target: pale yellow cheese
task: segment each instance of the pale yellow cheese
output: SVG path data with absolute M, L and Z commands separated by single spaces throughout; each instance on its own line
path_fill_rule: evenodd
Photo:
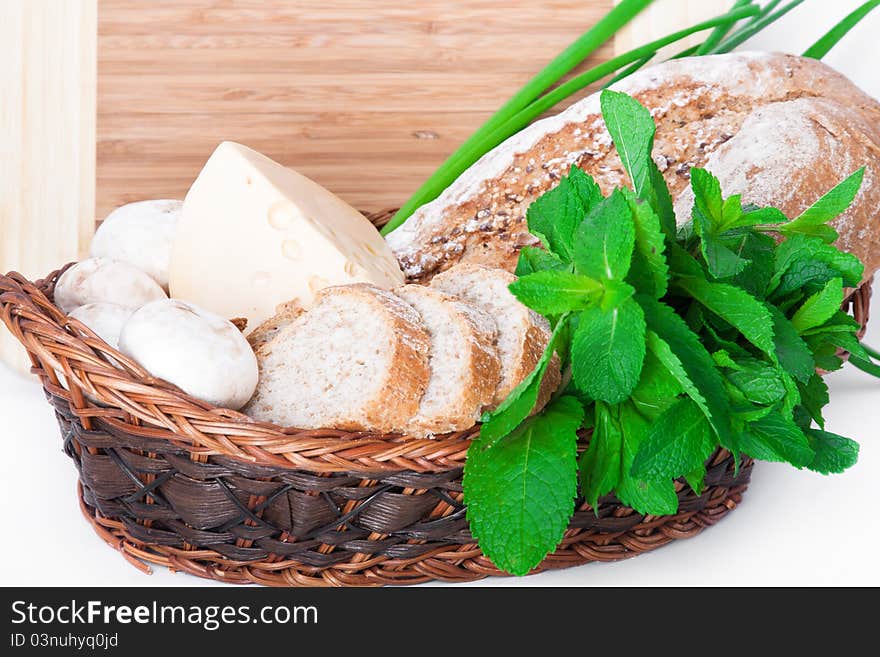
M 251 149 L 232 142 L 222 142 L 215 150 L 186 195 L 173 244 L 169 275 L 170 296 L 196 304 L 226 318 L 247 317 L 247 332 L 276 313 L 276 305 L 292 301 L 308 309 L 317 291 L 325 287 L 365 281 L 387 289 L 403 284 L 404 278 L 397 261 L 373 225 L 355 209 L 313 181 Z

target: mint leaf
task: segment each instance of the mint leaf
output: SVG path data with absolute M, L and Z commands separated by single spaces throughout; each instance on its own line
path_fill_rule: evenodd
M 756 226 L 774 225 L 787 222 L 788 218 L 780 210 L 770 207 L 759 207 L 752 205 L 742 206 L 741 195 L 737 194 L 729 197 L 723 202 L 722 221 L 719 232 L 726 232 L 740 228 L 750 228 Z
M 866 361 L 871 361 L 870 355 L 852 331 L 848 332 L 839 332 L 835 331 L 828 334 L 827 339 L 836 346 L 849 352 L 851 358 Z
M 509 289 L 515 297 L 525 305 L 544 315 L 556 315 L 572 311 L 582 310 L 596 305 L 605 290 L 602 283 L 591 278 L 562 271 L 547 270 L 538 272 L 521 277 L 509 285 Z
M 678 511 L 678 498 L 673 480 L 642 481 L 629 477 L 618 484 L 616 491 L 617 498 L 626 505 L 643 514 L 654 515 L 675 515 Z M 627 447 L 626 452 L 636 448 Z
M 570 168 L 568 176 L 568 180 L 581 202 L 585 209 L 589 209 L 604 198 L 598 185 L 593 178 L 573 164 Z
M 701 343 L 699 337 L 690 330 L 685 322 L 668 306 L 642 295 L 636 295 L 635 299 L 642 307 L 648 328 L 655 333 L 669 346 L 669 350 L 680 363 L 691 388 L 695 388 L 699 393 L 699 399 L 692 397 L 696 403 L 704 402 L 704 410 L 722 445 L 727 446 L 732 430 L 730 424 L 730 407 L 722 379 L 709 353 Z M 685 392 L 689 391 L 685 381 L 680 380 Z M 662 362 L 663 358 L 659 352 L 655 352 Z
M 823 474 L 840 473 L 852 466 L 857 462 L 859 451 L 859 445 L 851 439 L 828 432 L 815 429 L 807 429 L 806 434 L 810 444 L 815 453 L 813 460 L 806 466 L 811 470 Z
M 749 229 L 745 230 L 737 229 L 722 234 L 717 238 L 719 242 L 739 257 L 746 261 L 745 267 L 734 275 L 728 282 L 741 288 L 760 299 L 765 298 L 768 286 L 773 274 L 773 258 L 776 244 L 772 237 Z
M 516 575 L 525 575 L 559 544 L 569 523 L 577 491 L 577 431 L 584 415 L 580 402 L 564 395 L 547 407 L 541 415 L 532 418 L 511 435 L 486 449 L 481 438 L 470 448 L 464 470 L 463 488 L 468 520 L 473 534 L 483 551 L 498 567 Z
M 729 226 L 729 228 L 764 225 L 765 226 L 770 226 L 788 222 L 788 218 L 781 210 L 771 207 L 761 207 L 751 206 L 744 212 L 739 219 Z
M 580 223 L 587 209 L 578 192 L 571 183 L 568 177 L 563 177 L 557 186 L 540 196 L 528 207 L 526 215 L 529 232 L 538 237 L 546 248 L 562 260 L 568 262 L 571 258 L 575 229 Z
M 703 234 L 701 238 L 701 251 L 706 262 L 708 271 L 714 278 L 719 279 L 732 277 L 743 271 L 750 261 L 741 257 L 729 248 L 717 237 L 711 234 Z
M 632 297 L 635 292 L 634 288 L 627 283 L 615 280 L 606 280 L 604 283 L 604 292 L 599 303 L 599 307 L 606 312 L 618 306 L 626 300 Z
M 697 496 L 701 496 L 706 487 L 705 481 L 706 469 L 705 464 L 701 464 L 700 466 L 684 476 L 687 482 Z
M 861 327 L 859 323 L 852 317 L 839 308 L 829 320 L 820 326 L 804 331 L 804 335 L 808 335 L 837 332 L 843 333 L 856 334 Z
M 822 378 L 814 372 L 809 381 L 805 384 L 802 383 L 798 384 L 802 405 L 809 415 L 820 427 L 824 429 L 825 424 L 822 412 L 823 407 L 828 404 L 830 400 L 827 386 Z
M 705 227 L 709 229 L 710 234 L 718 232 L 723 223 L 723 208 L 724 204 L 719 180 L 707 170 L 695 167 L 690 170 L 690 181 L 694 196 L 693 215 L 697 226 L 696 217 L 702 217 L 705 221 Z
M 747 430 L 734 436 L 733 445 L 738 452 L 743 452 L 756 459 L 774 462 L 787 462 L 798 468 L 804 467 L 811 463 L 814 457 L 814 452 L 802 430 L 790 419 L 784 417 L 780 414 L 774 413 L 749 424 Z
M 837 346 L 828 340 L 830 334 L 820 334 L 818 335 L 804 335 L 803 339 L 807 343 L 813 354 L 816 367 L 827 372 L 832 372 L 841 368 L 843 364 L 843 360 L 837 355 Z
M 658 217 L 648 204 L 638 200 L 631 191 L 626 189 L 622 191 L 631 209 L 635 228 L 635 246 L 628 281 L 642 292 L 659 299 L 665 295 L 667 290 L 669 271 L 664 254 L 665 248 L 664 234 Z
M 766 306 L 746 292 L 729 284 L 708 282 L 704 279 L 695 277 L 685 277 L 678 280 L 677 284 L 707 308 L 733 326 L 750 342 L 767 354 L 774 354 L 772 319 Z
M 838 277 L 828 282 L 823 289 L 807 299 L 795 313 L 791 320 L 792 324 L 799 333 L 821 325 L 831 318 L 841 307 L 844 295 L 843 290 L 843 281 Z
M 669 239 L 674 239 L 676 234 L 676 220 L 672 198 L 665 180 L 656 163 L 652 159 L 649 163 L 650 181 L 652 188 L 651 192 L 645 200 L 652 208 L 660 220 L 662 230 Z
M 796 379 L 801 382 L 806 382 L 814 373 L 816 365 L 810 348 L 799 335 L 798 332 L 785 315 L 773 305 L 767 305 L 773 324 L 775 355 L 780 365 Z
M 782 370 L 777 370 L 785 388 L 785 395 L 782 400 L 780 411 L 786 418 L 793 418 L 795 409 L 801 404 L 801 397 L 797 383 L 794 378 Z
M 662 175 L 652 157 L 653 141 L 656 127 L 649 111 L 634 99 L 623 93 L 608 90 L 604 90 L 599 98 L 604 121 L 625 169 L 631 178 L 636 196 L 647 202 L 660 219 L 662 229 L 667 236 L 675 237 L 675 219 L 671 196 Z
M 620 501 L 643 514 L 660 515 L 675 514 L 678 509 L 678 499 L 672 479 L 653 481 L 639 480 L 631 475 L 632 463 L 651 426 L 648 420 L 640 414 L 632 404 L 627 403 L 620 406 L 619 421 L 622 436 L 621 469 L 620 478 L 616 486 L 616 494 Z
M 835 333 L 827 334 L 827 340 L 833 345 L 841 348 L 850 353 L 849 360 L 852 365 L 868 374 L 880 378 L 880 365 L 876 364 L 862 344 L 858 340 L 854 334 L 840 333 Z
M 725 231 L 737 225 L 744 215 L 742 204 L 742 194 L 736 194 L 727 198 L 723 201 L 721 213 L 721 230 Z M 753 224 L 746 224 L 750 226 Z
M 630 400 L 636 410 L 647 419 L 654 420 L 676 401 L 678 396 L 683 392 L 682 380 L 689 387 L 690 393 L 699 397 L 698 393 L 682 368 L 680 362 L 670 350 L 668 345 L 650 330 L 646 334 L 647 349 L 639 382 L 633 391 Z M 661 352 L 663 360 L 656 354 Z
M 619 417 L 619 409 L 616 405 L 610 406 L 600 401 L 595 403 L 595 424 L 588 448 L 581 458 L 581 475 L 583 494 L 587 502 L 596 510 L 599 497 L 607 494 L 613 490 L 620 481 L 623 438 Z
M 578 325 L 574 333 L 572 345 L 572 373 L 575 384 L 592 398 L 614 404 L 623 401 L 629 397 L 639 380 L 645 353 L 645 319 L 641 308 L 631 299 L 627 299 L 618 306 L 608 311 L 598 308 L 583 310 L 578 317 Z
M 638 197 L 647 200 L 652 186 L 648 163 L 653 161 L 651 153 L 656 127 L 649 111 L 636 100 L 624 93 L 606 90 L 600 94 L 600 104 L 603 118 L 625 169 L 633 182 L 633 189 Z
M 776 228 L 780 233 L 791 235 L 800 233 L 817 237 L 828 243 L 835 241 L 838 237 L 837 233 L 832 227 L 825 225 L 845 212 L 853 202 L 863 182 L 865 168 L 862 167 L 834 187 L 798 217 L 790 222 Z
M 733 359 L 727 351 L 723 350 L 719 350 L 711 354 L 713 359 L 718 366 L 739 371 L 743 368 L 735 361 Z
M 620 191 L 615 191 L 607 198 L 594 205 L 576 231 L 573 258 L 578 273 L 601 280 L 606 279 L 623 280 L 629 271 L 635 242 L 635 230 L 632 213 L 626 199 Z
M 672 479 L 693 471 L 702 465 L 715 448 L 716 442 L 707 419 L 702 410 L 689 398 L 683 398 L 665 412 L 652 424 L 646 439 L 642 444 L 633 462 L 631 473 L 634 478 L 652 481 Z
M 847 287 L 856 287 L 860 284 L 864 271 L 864 266 L 857 257 L 849 253 L 845 253 L 817 238 L 801 235 L 794 235 L 780 244 L 776 250 L 774 261 L 774 274 L 771 280 L 768 291 L 778 298 L 800 289 L 815 281 L 821 286 L 833 278 L 839 276 Z
M 670 346 L 653 331 L 649 330 L 646 334 L 646 339 L 648 350 L 663 366 L 672 378 L 674 378 L 680 389 L 699 406 L 707 417 L 711 417 L 711 411 L 706 400 L 688 376 L 681 361 L 673 352 Z M 639 386 L 633 394 L 634 400 L 639 390 Z
M 520 251 L 519 257 L 515 273 L 519 277 L 540 271 L 551 270 L 567 270 L 568 266 L 555 255 L 542 248 L 538 247 L 525 246 Z
M 537 401 L 543 379 L 560 337 L 566 330 L 569 317 L 564 315 L 557 323 L 539 362 L 530 374 L 525 377 L 491 413 L 485 413 L 481 419 L 483 423 L 480 429 L 480 439 L 484 446 L 490 446 L 513 431 L 532 411 Z
M 770 405 L 782 400 L 786 393 L 786 388 L 776 368 L 756 359 L 749 358 L 738 361 L 739 369 L 726 375 L 727 379 L 740 390 L 748 401 L 763 405 Z
M 629 473 L 635 455 L 650 426 L 647 420 L 638 413 L 632 404 L 610 405 L 598 402 L 596 406 L 596 423 L 588 449 L 581 458 L 581 469 L 583 496 L 597 511 L 598 499 L 614 490 L 619 500 L 641 513 L 659 515 L 676 513 L 678 505 L 678 500 L 672 480 L 653 482 L 640 481 L 632 477 Z

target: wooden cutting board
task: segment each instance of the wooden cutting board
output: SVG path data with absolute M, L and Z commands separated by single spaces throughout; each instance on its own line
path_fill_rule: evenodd
M 308 175 L 359 208 L 372 211 L 402 203 L 453 149 L 550 59 L 609 10 L 613 0 L 420 0 L 416 2 L 385 0 L 100 0 L 98 14 L 97 218 L 121 203 L 144 198 L 181 197 L 214 147 L 221 140 L 240 141 Z M 609 57 L 609 46 L 597 53 L 594 62 Z

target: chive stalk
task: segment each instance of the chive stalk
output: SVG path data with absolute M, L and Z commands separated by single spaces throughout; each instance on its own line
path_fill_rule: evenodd
M 723 41 L 717 46 L 711 50 L 710 54 L 724 54 L 730 52 L 753 36 L 781 18 L 796 7 L 803 3 L 804 0 L 793 0 L 775 12 L 771 14 L 766 13 L 766 8 L 763 16 L 757 16 L 757 20 L 751 21 Z
M 474 151 L 473 146 L 529 104 L 583 61 L 650 4 L 654 0 L 622 0 L 600 21 L 576 40 L 554 59 L 496 112 L 440 166 L 392 218 L 382 231 L 383 236 L 398 226 L 420 206 L 432 200 L 475 160 L 470 161 L 467 165 L 461 166 L 461 153 Z
M 824 35 L 815 43 L 802 54 L 805 57 L 821 59 L 857 24 L 874 9 L 880 6 L 880 0 L 869 0 L 848 15 Z
M 698 46 L 695 52 L 697 56 L 705 55 L 711 52 L 713 48 L 717 47 L 738 21 L 736 20 L 731 20 L 716 27 L 706 40 Z M 751 0 L 737 0 L 731 9 L 735 10 L 751 4 Z
M 739 19 L 753 15 L 759 10 L 756 6 L 739 9 L 681 30 L 611 59 L 569 80 L 542 96 L 501 126 L 509 137 L 541 114 L 569 96 L 625 66 L 635 61 L 639 61 L 649 54 L 654 53 L 661 48 L 681 40 L 693 34 L 725 23 L 732 19 Z
M 652 51 L 615 75 L 615 76 L 603 85 L 603 88 L 607 88 L 622 79 L 632 74 L 643 67 L 645 65 L 656 55 L 656 51 Z
M 866 344 L 862 343 L 862 345 L 865 350 L 870 356 L 876 360 L 880 360 L 880 351 L 872 348 Z

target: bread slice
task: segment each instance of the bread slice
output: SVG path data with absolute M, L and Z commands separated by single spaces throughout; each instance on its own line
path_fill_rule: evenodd
M 256 352 L 260 370 L 260 378 L 256 392 L 243 411 L 258 420 L 302 428 L 332 428 L 381 432 L 397 432 L 416 414 L 429 378 L 429 337 L 416 310 L 391 293 L 367 283 L 325 288 L 319 291 L 313 308 L 278 330 L 273 337 L 259 346 Z
M 291 323 L 303 313 L 303 309 L 296 299 L 276 306 L 276 314 L 264 321 L 245 337 L 254 351 L 258 350 L 261 346 L 272 339 L 278 332 L 278 331 Z
M 435 289 L 418 285 L 406 285 L 393 291 L 416 309 L 431 339 L 430 362 L 431 374 L 417 414 L 410 421 L 404 429 L 404 433 L 420 436 L 466 430 L 475 424 L 484 408 L 492 404 L 501 374 L 501 364 L 495 344 L 497 335 L 495 321 L 487 313 Z
M 434 277 L 430 286 L 457 297 L 482 309 L 495 319 L 498 331 L 497 347 L 501 363 L 501 378 L 492 403 L 497 405 L 536 367 L 548 343 L 551 333 L 549 324 L 546 319 L 520 303 L 507 288 L 517 277 L 505 270 L 489 268 L 468 263 L 461 263 Z M 559 385 L 561 378 L 558 358 L 554 355 L 546 374 L 535 410 L 542 408 L 552 393 Z

